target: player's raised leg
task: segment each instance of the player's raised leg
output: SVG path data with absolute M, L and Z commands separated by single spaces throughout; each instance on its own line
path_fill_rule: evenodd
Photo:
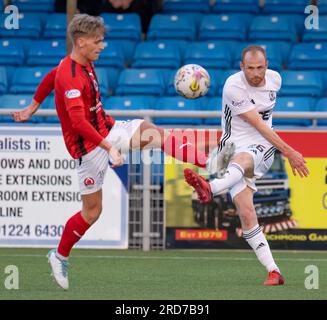
M 181 161 L 192 163 L 203 168 L 206 166 L 207 157 L 204 150 L 199 150 L 196 140 L 188 141 L 182 137 L 180 131 L 176 132 L 173 130 L 165 130 L 156 126 L 150 122 L 146 121 L 143 121 L 138 129 L 134 134 L 131 140 L 131 149 L 140 149 L 159 148 L 167 154 Z
M 59 248 L 50 250 L 48 254 L 48 260 L 51 266 L 53 277 L 59 286 L 66 290 L 69 288 L 68 273 L 68 259 L 72 248 L 83 236 L 90 227 L 100 216 L 102 209 L 102 190 L 90 194 L 82 195 L 82 201 L 83 205 L 82 210 L 78 212 L 69 219 L 66 224 L 58 247 Z
M 253 202 L 253 190 L 247 186 L 245 182 L 241 181 L 238 185 L 235 185 L 231 192 L 232 197 L 240 218 L 243 232 L 243 236 L 255 253 L 259 261 L 268 271 L 268 277 L 264 283 L 265 286 L 280 285 L 284 285 L 284 279 L 280 272 L 280 271 L 273 258 L 268 242 L 259 225 Z M 238 191 L 243 190 L 234 196 L 233 189 Z
M 194 188 L 198 195 L 200 203 L 209 203 L 212 199 L 212 195 L 217 195 L 222 192 L 227 190 L 236 184 L 243 178 L 245 174 L 253 174 L 253 159 L 251 155 L 245 152 L 242 152 L 234 156 L 231 162 L 228 166 L 224 176 L 220 179 L 215 179 L 210 182 L 206 181 L 196 173 L 190 169 L 185 169 L 184 174 L 186 182 Z

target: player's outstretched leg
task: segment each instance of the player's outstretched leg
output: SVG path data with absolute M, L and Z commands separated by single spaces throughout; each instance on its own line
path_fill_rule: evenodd
M 65 259 L 60 258 L 57 254 L 56 249 L 51 249 L 53 250 L 50 250 L 47 256 L 48 257 L 48 261 L 51 267 L 52 271 L 52 275 L 57 284 L 62 288 L 66 290 L 68 290 L 69 286 L 68 275 L 68 261 Z
M 208 182 L 202 177 L 190 169 L 188 169 L 188 168 L 184 170 L 184 174 L 185 180 L 189 185 L 193 187 L 198 195 L 199 201 L 204 204 L 209 203 L 212 199 L 212 195 L 210 186 Z

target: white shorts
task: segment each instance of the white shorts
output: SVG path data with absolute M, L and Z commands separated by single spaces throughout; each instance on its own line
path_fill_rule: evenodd
M 81 158 L 76 160 L 76 163 L 79 185 L 81 195 L 90 194 L 99 191 L 102 187 L 104 179 L 110 160 L 109 153 L 101 147 L 96 147 L 95 149 Z M 134 119 L 136 120 L 120 121 L 116 121 L 109 134 L 105 139 L 113 146 L 120 151 L 125 161 L 130 148 L 130 140 L 143 121 L 143 119 Z
M 250 187 L 254 192 L 258 191 L 255 185 L 255 181 L 265 175 L 272 165 L 274 160 L 274 156 L 276 148 L 270 144 L 253 144 L 246 147 L 240 148 L 236 148 L 235 153 L 236 154 L 243 152 L 249 153 L 253 157 L 254 165 L 254 177 L 252 178 L 243 177 L 241 181 L 240 181 L 230 189 L 230 193 L 232 198 L 233 198 L 247 187 Z

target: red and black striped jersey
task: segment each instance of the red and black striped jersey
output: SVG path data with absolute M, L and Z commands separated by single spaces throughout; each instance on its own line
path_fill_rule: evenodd
M 103 139 L 107 136 L 115 121 L 114 119 L 106 115 L 102 105 L 96 76 L 92 62 L 86 66 L 84 66 L 71 59 L 71 56 L 66 56 L 61 62 L 57 68 L 54 83 L 56 108 L 58 116 L 60 120 L 65 143 L 68 150 L 72 157 L 76 159 L 88 153 L 98 146 Z

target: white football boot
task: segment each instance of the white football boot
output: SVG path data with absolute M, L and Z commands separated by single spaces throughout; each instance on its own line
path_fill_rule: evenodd
M 227 142 L 220 152 L 219 150 L 218 152 L 219 146 L 214 149 L 209 156 L 209 157 L 206 164 L 206 168 L 209 173 L 209 174 L 214 175 L 219 179 L 223 177 L 226 172 L 228 165 L 234 154 L 235 150 L 235 144 L 232 142 Z
M 56 254 L 56 249 L 51 249 L 47 255 L 52 271 L 52 275 L 55 280 L 60 287 L 66 290 L 68 290 L 69 286 L 68 275 L 68 261 L 59 259 Z

